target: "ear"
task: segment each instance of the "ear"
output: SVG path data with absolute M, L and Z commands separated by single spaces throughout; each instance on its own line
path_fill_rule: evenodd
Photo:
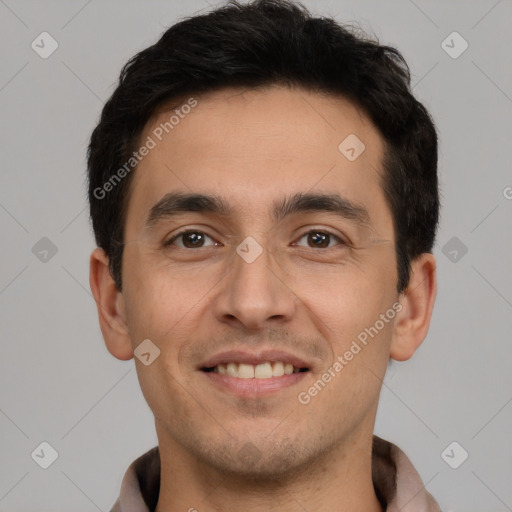
M 429 253 L 423 253 L 411 263 L 411 270 L 409 283 L 405 292 L 401 294 L 399 301 L 402 307 L 396 317 L 390 351 L 390 357 L 398 361 L 408 360 L 415 352 L 426 337 L 429 327 L 437 290 L 436 271 L 436 264 L 435 257 Z
M 109 266 L 109 259 L 103 249 L 97 248 L 92 253 L 90 259 L 90 285 L 92 293 L 96 302 L 98 313 L 100 326 L 107 349 L 113 356 L 121 360 L 127 360 L 133 358 L 133 351 L 125 318 L 124 303 L 122 294 L 118 289 L 110 273 Z

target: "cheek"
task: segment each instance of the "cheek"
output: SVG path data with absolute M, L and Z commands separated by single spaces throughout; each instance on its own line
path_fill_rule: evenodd
M 346 377 L 335 379 L 339 382 L 346 380 L 341 386 L 348 386 L 347 392 L 371 388 L 371 381 L 375 380 L 376 390 L 379 383 L 377 375 L 382 376 L 386 368 L 396 312 L 391 308 L 397 299 L 393 281 L 389 278 L 390 274 L 376 267 L 373 270 L 367 266 L 363 269 L 354 265 L 347 265 L 328 272 L 320 272 L 314 276 L 303 276 L 296 283 L 297 294 L 306 306 L 304 310 L 330 345 L 332 361 L 325 362 L 327 366 L 333 365 L 341 356 L 343 369 L 335 373 Z
M 186 268 L 182 265 L 173 264 L 170 260 L 144 252 L 139 248 L 132 248 L 127 252 L 124 264 L 124 291 L 128 324 L 132 338 L 148 337 L 163 341 L 181 325 L 185 325 L 208 297 L 215 288 L 215 284 L 222 278 L 222 273 L 210 266 L 206 269 L 196 265 Z
M 386 277 L 386 272 L 381 269 L 366 268 L 352 264 L 345 265 L 310 273 L 303 272 L 294 280 L 293 289 L 300 299 L 325 321 L 335 333 L 353 334 L 358 328 L 363 328 L 376 321 L 380 313 L 384 313 L 391 305 L 394 295 L 394 287 Z

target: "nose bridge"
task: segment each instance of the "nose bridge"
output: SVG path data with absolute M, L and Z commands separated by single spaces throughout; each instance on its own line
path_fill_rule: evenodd
M 269 277 L 274 275 L 271 269 L 272 263 L 271 253 L 268 249 L 268 246 L 264 246 L 252 237 L 246 237 L 239 245 L 233 255 L 233 260 L 232 264 L 234 284 L 239 284 L 243 287 L 253 287 L 254 284 L 259 284 L 265 287 L 269 285 Z
M 228 272 L 225 279 L 221 295 L 218 299 L 216 314 L 221 316 L 225 319 L 235 317 L 249 328 L 259 328 L 268 320 L 272 318 L 289 319 L 293 314 L 295 303 L 294 293 L 282 282 L 283 276 L 279 275 L 279 266 L 274 264 L 272 253 L 253 237 L 246 237 L 233 253 Z

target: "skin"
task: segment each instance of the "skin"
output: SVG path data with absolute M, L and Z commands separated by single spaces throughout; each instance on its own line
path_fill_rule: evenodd
M 303 90 L 275 86 L 257 90 L 226 89 L 197 98 L 199 104 L 144 158 L 135 172 L 126 218 L 122 293 L 118 291 L 108 271 L 108 258 L 100 248 L 91 254 L 90 280 L 107 349 L 118 359 L 127 360 L 142 340 L 150 339 L 162 353 L 149 367 L 134 358 L 141 387 L 154 416 L 162 466 L 158 512 L 195 508 L 201 512 L 221 510 L 270 511 L 381 511 L 371 480 L 371 442 L 380 390 L 389 358 L 402 361 L 411 357 L 427 334 L 436 293 L 435 258 L 425 253 L 413 262 L 407 293 L 398 294 L 393 221 L 381 187 L 384 143 L 370 120 L 349 101 Z M 221 351 L 238 349 L 256 352 L 270 348 L 285 350 L 306 360 L 311 368 L 298 383 L 270 394 L 242 397 L 214 386 L 197 365 Z M 302 212 L 275 223 L 268 216 L 272 203 L 286 195 L 301 192 L 338 193 L 368 210 L 368 227 L 326 212 Z M 234 210 L 229 218 L 194 212 L 162 220 L 149 229 L 145 224 L 151 207 L 171 191 L 221 194 Z M 403 308 L 308 404 L 299 403 L 298 394 L 309 389 L 349 348 L 359 333 L 371 326 L 398 300 Z M 206 233 L 205 247 L 186 248 L 183 237 L 167 248 L 162 245 L 185 227 Z M 356 134 L 367 148 L 351 163 L 337 148 L 349 134 Z M 249 235 L 264 249 L 256 260 L 248 264 L 234 250 Z M 327 247 L 316 247 L 306 234 L 310 228 L 334 234 Z M 169 112 L 156 112 L 141 137 L 142 141 L 169 118 Z

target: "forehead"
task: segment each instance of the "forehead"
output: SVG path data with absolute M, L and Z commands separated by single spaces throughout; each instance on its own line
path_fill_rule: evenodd
M 375 155 L 375 164 L 379 165 L 383 144 L 380 136 L 364 112 L 347 99 L 308 91 L 303 89 L 280 86 L 270 86 L 260 89 L 245 89 L 227 88 L 194 98 L 196 106 L 189 109 L 186 105 L 191 103 L 191 98 L 182 98 L 158 109 L 146 125 L 143 135 L 152 135 L 155 130 L 163 130 L 162 137 L 175 145 L 175 157 L 178 161 L 185 157 L 191 162 L 197 157 L 203 158 L 209 155 L 230 160 L 254 158 L 263 159 L 287 157 L 290 161 L 304 159 L 318 161 L 327 148 L 329 156 L 339 157 L 339 143 L 348 135 L 357 135 L 371 151 L 364 156 Z M 191 152 L 184 154 L 189 149 L 201 149 L 201 153 Z M 159 147 L 165 147 L 165 140 L 157 141 Z M 250 140 L 250 146 L 242 144 Z M 169 128 L 169 120 L 173 126 Z
M 250 204 L 253 208 L 252 213 L 266 208 L 283 194 L 313 191 L 336 192 L 355 202 L 370 203 L 368 209 L 378 218 L 378 210 L 386 207 L 381 187 L 382 163 L 384 144 L 380 135 L 366 115 L 347 99 L 323 95 L 296 88 L 274 86 L 258 90 L 229 88 L 173 103 L 171 108 L 160 108 L 148 122 L 140 138 L 143 143 L 151 138 L 155 145 L 137 166 L 128 211 L 128 220 L 134 211 L 136 221 L 143 222 L 142 216 L 167 193 L 177 189 L 188 192 L 212 193 L 221 191 L 242 214 Z

